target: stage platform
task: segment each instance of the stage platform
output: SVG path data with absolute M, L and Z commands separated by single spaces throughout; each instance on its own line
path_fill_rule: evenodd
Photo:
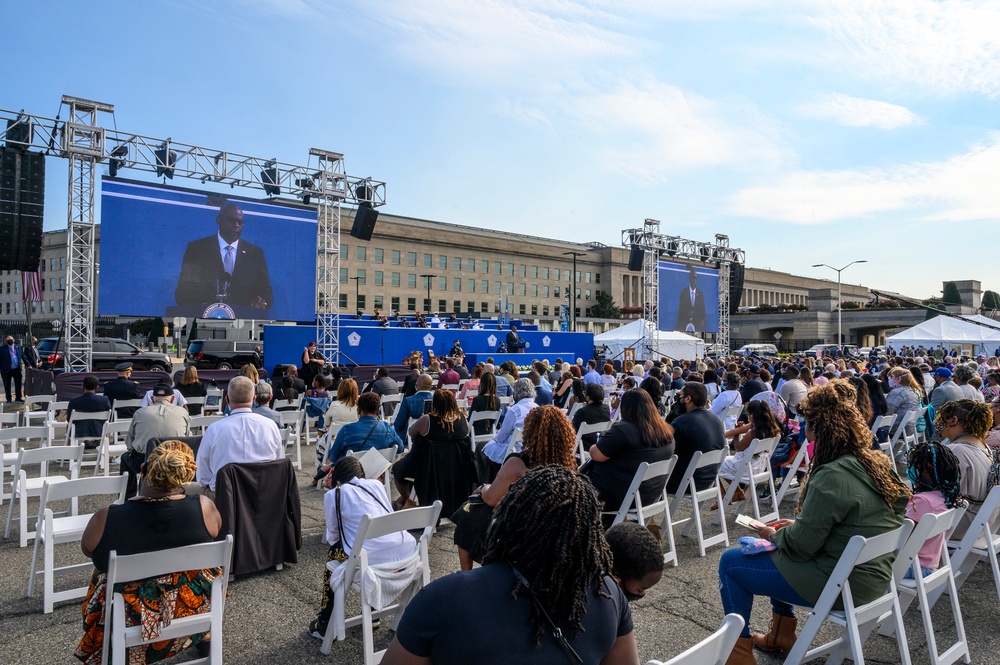
M 547 360 L 551 366 L 559 357 L 565 362 L 574 363 L 578 356 L 569 351 L 563 352 L 547 352 L 533 353 L 531 349 L 526 349 L 524 353 L 465 353 L 465 363 L 468 368 L 472 368 L 480 362 L 486 362 L 488 358 L 493 358 L 494 364 L 498 366 L 502 363 L 509 360 L 514 362 L 519 366 L 525 366 L 536 360 Z

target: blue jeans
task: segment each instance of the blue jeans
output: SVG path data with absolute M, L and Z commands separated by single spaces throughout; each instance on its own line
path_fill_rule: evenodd
M 750 638 L 749 622 L 754 596 L 770 596 L 773 613 L 793 618 L 792 605 L 810 605 L 789 584 L 777 569 L 769 553 L 746 555 L 738 548 L 732 548 L 723 553 L 719 564 L 720 594 L 725 614 L 736 613 L 743 617 L 745 622 L 741 637 Z
M 920 569 L 921 569 L 922 577 L 926 577 L 937 570 L 934 568 L 926 568 L 921 566 Z M 910 580 L 915 579 L 913 572 L 912 567 L 908 569 L 903 579 L 907 579 Z

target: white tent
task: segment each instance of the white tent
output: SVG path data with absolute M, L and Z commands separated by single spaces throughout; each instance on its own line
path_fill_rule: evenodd
M 886 345 L 891 345 L 897 350 L 904 346 L 918 347 L 922 345 L 925 349 L 934 350 L 939 344 L 948 352 L 954 347 L 970 349 L 972 354 L 981 354 L 992 355 L 1000 344 L 1000 330 L 978 324 L 984 323 L 996 326 L 1000 325 L 992 319 L 978 315 L 969 315 L 960 319 L 943 315 L 939 315 L 890 337 L 886 341 Z
M 637 360 L 646 360 L 646 352 L 643 342 L 646 324 L 643 319 L 637 319 L 620 327 L 595 336 L 594 343 L 596 347 L 608 346 L 607 359 L 622 359 L 624 348 L 635 348 Z M 681 332 L 673 331 L 655 331 L 653 355 L 650 359 L 668 358 L 693 360 L 704 356 L 705 345 L 702 339 Z

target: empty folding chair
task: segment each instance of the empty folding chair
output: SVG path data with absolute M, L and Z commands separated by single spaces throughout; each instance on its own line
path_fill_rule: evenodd
M 302 469 L 301 452 L 301 442 L 299 437 L 295 434 L 293 429 L 286 427 L 278 429 L 281 437 L 286 456 L 292 456 L 294 466 L 298 469 Z
M 189 428 L 193 436 L 194 435 L 203 435 L 205 430 L 209 426 L 213 423 L 219 421 L 226 416 L 220 415 L 204 415 L 202 416 L 191 417 L 189 421 Z
M 1000 484 L 992 488 L 977 512 L 974 520 L 958 543 L 949 542 L 948 546 L 954 549 L 950 559 L 957 589 L 961 587 L 968 578 L 978 562 L 984 559 L 989 561 L 998 597 L 1000 597 L 1000 561 L 997 556 L 1000 552 L 1000 534 L 998 534 L 998 521 L 997 512 L 1000 507 Z M 929 603 L 931 608 L 945 590 L 942 586 L 929 593 Z
M 712 466 L 717 467 L 725 457 L 726 449 L 708 452 L 696 451 L 683 475 L 674 497 L 670 504 L 671 527 L 685 527 L 682 536 L 689 537 L 693 528 L 695 530 L 698 543 L 699 555 L 705 557 L 707 548 L 719 544 L 729 545 L 727 525 L 725 519 L 720 522 L 721 533 L 705 539 L 701 517 L 702 504 L 713 500 L 722 505 L 722 494 L 717 475 L 708 487 L 698 491 L 695 482 L 694 475 L 697 470 Z M 687 500 L 691 502 L 691 513 L 689 517 L 674 521 L 673 516 L 677 515 L 680 502 Z
M 48 428 L 43 425 L 31 427 L 16 427 L 0 429 L 0 452 L 2 452 L 2 470 L 0 470 L 0 505 L 12 496 L 13 488 L 19 475 L 13 470 L 19 457 L 18 445 L 22 446 L 32 440 L 38 441 L 38 447 L 47 447 Z M 12 479 L 8 481 L 6 475 L 12 473 Z
M 585 423 L 581 423 L 580 428 L 576 434 L 576 453 L 581 465 L 590 459 L 589 452 L 589 447 L 585 445 L 583 438 L 585 435 L 594 434 L 600 435 L 608 431 L 612 424 L 610 421 L 591 424 Z
M 697 644 L 667 661 L 650 660 L 645 665 L 725 665 L 739 637 L 744 625 L 744 619 L 739 614 L 730 614 L 725 616 L 719 629 L 714 633 Z
M 95 466 L 94 475 L 98 475 L 98 471 L 103 471 L 103 475 L 109 475 L 112 458 L 119 457 L 128 451 L 128 447 L 124 442 L 130 427 L 130 422 L 124 421 L 110 422 L 105 425 L 104 432 L 98 450 L 97 462 Z
M 910 448 L 915 444 L 915 437 L 908 437 L 906 433 L 906 429 L 913 420 L 916 414 L 916 411 L 905 411 L 898 419 L 895 425 L 895 429 L 888 443 L 888 447 L 882 446 L 883 451 L 889 454 L 898 471 L 901 462 L 905 463 L 906 457 Z
M 754 439 L 746 450 L 744 456 L 737 463 L 734 475 L 734 480 L 729 486 L 715 518 L 714 523 L 718 524 L 725 516 L 724 507 L 729 505 L 741 483 L 745 483 L 748 487 L 744 499 L 736 510 L 737 514 L 741 514 L 748 504 L 752 504 L 754 516 L 758 521 L 769 522 L 780 518 L 773 475 L 770 465 L 770 459 L 779 440 L 779 436 L 764 439 Z M 757 493 L 757 484 L 762 484 L 767 488 L 772 505 L 769 513 L 762 514 L 760 508 L 760 498 Z M 763 470 L 755 473 L 752 464 L 754 457 L 759 455 L 765 462 Z
M 666 491 L 666 484 L 675 467 L 678 458 L 675 454 L 670 459 L 652 463 L 642 462 L 639 466 L 622 503 L 614 518 L 613 525 L 629 520 L 647 526 L 649 519 L 662 511 L 661 532 L 665 532 L 668 548 L 664 555 L 664 562 L 677 566 L 678 562 L 669 509 L 669 497 Z M 643 505 L 639 488 L 644 481 L 662 479 L 662 486 L 657 500 L 647 505 Z M 613 514 L 606 511 L 605 514 Z
M 776 505 L 780 505 L 789 491 L 794 490 L 796 494 L 802 488 L 798 476 L 800 473 L 804 474 L 809 470 L 810 462 L 810 457 L 808 451 L 808 446 L 806 442 L 802 442 L 795 456 L 791 463 L 781 468 L 787 472 L 782 480 L 776 496 Z M 793 483 L 796 483 L 793 488 Z
M 125 600 L 119 592 L 106 599 L 104 618 L 105 630 L 102 662 L 127 663 L 126 649 L 154 642 L 207 632 L 211 634 L 209 657 L 184 661 L 190 663 L 210 663 L 222 665 L 222 626 L 233 547 L 233 535 L 228 535 L 225 540 L 139 554 L 120 556 L 113 549 L 110 553 L 106 586 L 110 593 L 117 584 L 154 578 L 183 570 L 221 569 L 221 573 L 213 580 L 208 612 L 175 618 L 154 637 L 143 638 L 144 625 L 125 626 Z
M 36 537 L 36 531 L 28 531 L 27 499 L 42 496 L 44 484 L 54 485 L 77 478 L 83 454 L 83 445 L 77 446 L 53 446 L 27 450 L 20 450 L 13 469 L 13 485 L 4 534 L 4 538 L 9 538 L 14 515 L 14 503 L 18 503 L 19 546 L 24 548 L 29 540 Z M 56 462 L 69 463 L 68 475 L 49 474 L 49 465 Z M 26 467 L 39 465 L 39 476 L 27 478 Z M 70 506 L 69 513 L 75 515 L 77 508 L 75 501 Z
M 68 424 L 65 418 L 59 420 L 60 416 L 63 416 L 68 408 L 68 401 L 50 401 L 45 423 L 49 430 L 48 441 L 53 442 L 65 439 Z
M 398 393 L 393 395 L 385 395 L 381 396 L 380 404 L 382 413 L 382 418 L 388 422 L 392 423 L 399 408 L 403 397 L 402 393 Z
M 847 657 L 859 665 L 864 665 L 863 644 L 874 630 L 884 621 L 891 620 L 895 630 L 900 661 L 904 665 L 911 663 L 895 582 L 891 575 L 887 592 L 870 602 L 856 607 L 854 602 L 849 577 L 855 568 L 882 556 L 891 554 L 901 549 L 912 528 L 912 522 L 905 520 L 903 527 L 869 538 L 858 535 L 852 537 L 829 578 L 814 607 L 808 609 L 808 617 L 785 661 L 785 665 L 799 665 L 827 655 L 829 663 L 840 663 Z M 843 628 L 841 634 L 834 640 L 810 650 L 812 643 L 827 620 Z M 832 609 L 839 598 L 843 604 L 843 610 Z
M 16 427 L 22 423 L 22 415 L 17 412 L 10 412 L 8 413 L 0 413 L 0 429 Z
M 59 567 L 54 565 L 55 546 L 59 544 L 79 543 L 92 514 L 73 514 L 57 517 L 49 504 L 58 501 L 76 501 L 79 497 L 105 495 L 117 495 L 116 503 L 123 503 L 127 478 L 122 476 L 80 478 L 54 484 L 47 482 L 43 485 L 37 520 L 37 531 L 29 574 L 27 596 L 32 597 L 36 580 L 41 578 L 43 586 L 43 611 L 47 614 L 53 611 L 54 603 L 84 597 L 89 587 L 85 586 L 54 592 L 54 577 L 92 570 L 94 564 L 89 560 L 83 563 Z M 42 554 L 42 570 L 38 569 L 40 550 Z
M 895 560 L 893 572 L 899 594 L 900 610 L 903 614 L 914 599 L 918 602 L 927 640 L 928 652 L 932 665 L 949 665 L 960 659 L 970 664 L 970 654 L 957 594 L 957 590 L 947 546 L 942 548 L 940 566 L 930 575 L 923 577 L 918 556 L 919 550 L 928 540 L 943 536 L 951 530 L 965 510 L 953 508 L 942 513 L 923 515 Z M 928 594 L 939 588 L 949 592 L 957 641 L 942 652 L 938 650 L 928 598 Z M 894 628 L 889 624 L 883 624 L 879 634 L 891 636 Z M 907 572 L 913 573 L 910 579 L 904 578 Z
M 873 422 L 870 429 L 873 437 L 877 437 L 878 430 L 884 427 L 889 427 L 890 429 L 896 420 L 896 414 L 892 414 L 890 415 L 883 415 L 876 418 Z M 892 459 L 891 441 L 887 440 L 886 442 L 879 444 L 882 451 Z
M 430 579 L 428 544 L 440 514 L 442 502 L 436 501 L 430 506 L 409 509 L 375 517 L 365 515 L 362 519 L 348 560 L 342 564 L 343 574 L 331 578 L 331 588 L 335 591 L 333 612 L 321 648 L 321 653 L 329 655 L 334 638 L 344 641 L 346 629 L 360 624 L 362 628 L 363 658 L 364 665 L 374 665 L 380 661 L 384 652 L 374 652 L 372 619 L 393 615 L 391 629 L 395 630 L 408 602 Z M 366 579 L 369 567 L 367 553 L 363 546 L 366 539 L 404 531 L 411 531 L 422 528 L 415 560 L 396 562 L 398 569 L 411 568 L 413 572 L 407 584 L 393 605 L 374 611 L 367 600 L 370 582 Z M 361 598 L 361 615 L 345 619 L 345 600 L 350 588 L 359 590 Z M 336 569 L 337 563 L 332 561 L 327 565 L 332 571 Z
M 22 418 L 21 424 L 27 427 L 44 424 L 48 416 L 48 404 L 55 399 L 55 395 L 34 395 L 25 397 L 23 410 L 21 414 Z

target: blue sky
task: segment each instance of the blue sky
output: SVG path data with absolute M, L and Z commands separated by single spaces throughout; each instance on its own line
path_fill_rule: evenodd
M 22 3 L 0 46 L 5 68 L 0 107 L 52 116 L 63 93 L 113 103 L 120 130 L 302 164 L 312 146 L 344 152 L 348 173 L 387 181 L 387 212 L 550 237 L 619 245 L 622 228 L 638 227 L 646 217 L 662 220 L 662 231 L 701 241 L 723 232 L 747 253 L 748 264 L 822 278 L 834 273 L 810 265 L 868 259 L 844 273 L 845 280 L 925 298 L 940 293 L 943 279 L 979 279 L 985 288 L 1000 289 L 989 259 L 1000 212 L 1000 114 L 1000 5 L 994 2 L 906 0 L 649 0 L 393 1 L 249 0 L 83 3 Z M 46 228 L 65 227 L 65 166 L 49 159 Z

